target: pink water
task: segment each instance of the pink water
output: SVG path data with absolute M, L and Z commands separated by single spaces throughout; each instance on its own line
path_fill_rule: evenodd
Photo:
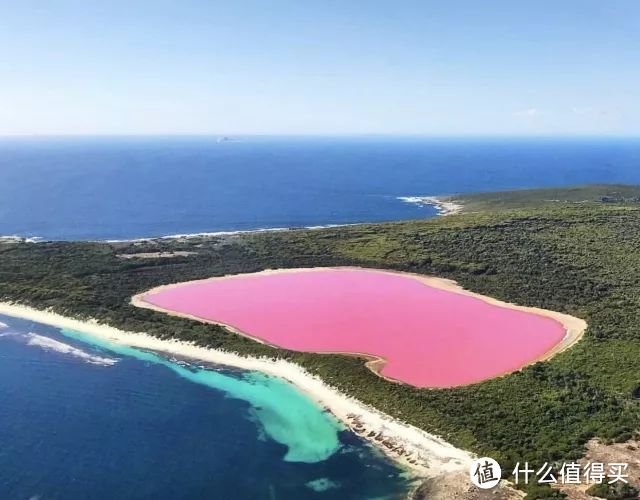
M 247 334 L 270 344 L 297 351 L 363 353 L 385 358 L 388 362 L 380 372 L 385 376 L 419 387 L 451 387 L 480 381 L 518 369 L 543 355 L 562 339 L 565 332 L 560 322 L 539 315 L 491 305 L 480 299 L 428 286 L 410 276 L 372 270 L 344 269 L 324 269 L 271 274 L 251 274 L 182 285 L 146 295 L 143 300 L 164 309 L 230 325 Z

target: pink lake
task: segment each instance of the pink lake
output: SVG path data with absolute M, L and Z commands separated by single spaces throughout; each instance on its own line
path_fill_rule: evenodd
M 372 270 L 344 268 L 326 268 L 314 270 L 242 275 L 182 284 L 146 294 L 143 301 L 170 312 L 189 315 L 230 326 L 252 337 L 273 345 L 297 351 L 359 353 L 384 358 L 387 362 L 380 371 L 383 376 L 419 387 L 452 387 L 481 381 L 516 370 L 541 357 L 563 339 L 566 330 L 558 321 L 540 315 L 489 304 L 482 299 L 430 286 L 410 275 Z

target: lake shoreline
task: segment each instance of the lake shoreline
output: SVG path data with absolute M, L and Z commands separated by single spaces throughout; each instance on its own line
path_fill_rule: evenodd
M 27 319 L 57 327 L 75 330 L 119 344 L 206 362 L 260 372 L 287 380 L 329 411 L 348 428 L 372 444 L 417 478 L 428 478 L 466 471 L 473 457 L 471 453 L 457 448 L 440 438 L 391 417 L 331 387 L 296 364 L 283 360 L 242 356 L 229 352 L 202 347 L 178 340 L 165 340 L 143 333 L 126 332 L 91 320 L 79 320 L 21 305 L 2 302 L 0 306 L 0 314 Z
M 257 342 L 279 349 L 284 348 L 268 342 L 239 329 L 232 325 L 185 313 L 178 312 L 155 305 L 145 300 L 146 296 L 154 294 L 174 288 L 192 284 L 200 284 L 212 281 L 230 279 L 240 276 L 270 275 L 284 273 L 307 272 L 344 269 L 353 270 L 363 270 L 396 275 L 407 276 L 417 280 L 427 286 L 481 300 L 493 306 L 524 312 L 552 319 L 561 325 L 565 332 L 563 338 L 548 350 L 516 369 L 507 371 L 482 380 L 477 380 L 470 383 L 478 383 L 509 374 L 541 361 L 546 361 L 570 348 L 582 339 L 588 325 L 584 320 L 567 314 L 535 307 L 523 306 L 506 302 L 487 296 L 466 290 L 455 281 L 440 277 L 423 275 L 415 273 L 366 268 L 355 266 L 343 266 L 339 267 L 323 267 L 268 269 L 254 273 L 234 274 L 157 286 L 132 297 L 131 305 L 170 315 L 204 323 L 219 325 L 232 332 Z M 339 354 L 363 357 L 367 359 L 365 365 L 376 375 L 388 381 L 395 383 L 406 383 L 384 375 L 381 372 L 387 361 L 384 357 L 368 353 L 352 352 L 323 351 L 318 354 Z M 448 387 L 433 387 L 430 389 L 442 389 Z

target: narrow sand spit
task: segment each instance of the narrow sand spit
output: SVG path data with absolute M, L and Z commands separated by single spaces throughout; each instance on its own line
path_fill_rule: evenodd
M 351 397 L 345 395 L 293 363 L 267 358 L 244 357 L 233 353 L 201 347 L 177 340 L 165 340 L 143 333 L 126 332 L 94 321 L 82 321 L 66 317 L 50 312 L 10 303 L 0 303 L 0 314 L 23 318 L 61 328 L 71 329 L 101 338 L 117 344 L 166 353 L 181 357 L 262 372 L 288 380 L 329 411 L 355 432 L 375 445 L 387 455 L 420 477 L 434 477 L 468 470 L 473 455 L 463 450 L 456 448 L 442 439 L 384 414 Z
M 325 271 L 332 270 L 364 270 L 377 273 L 408 277 L 415 279 L 430 287 L 481 300 L 486 303 L 495 306 L 541 316 L 552 319 L 561 325 L 565 333 L 563 338 L 549 349 L 513 369 L 493 374 L 485 379 L 508 374 L 536 362 L 546 360 L 567 349 L 581 339 L 587 326 L 584 320 L 565 314 L 538 308 L 520 306 L 502 301 L 465 290 L 454 281 L 446 279 L 409 273 L 352 267 L 341 267 L 339 268 L 313 268 L 268 270 L 257 273 L 238 275 L 231 275 L 157 287 L 132 297 L 132 304 L 139 307 L 146 308 L 202 322 L 218 324 L 238 334 L 262 343 L 266 343 L 275 347 L 279 346 L 254 337 L 250 332 L 241 330 L 231 325 L 218 321 L 164 308 L 146 301 L 145 297 L 174 288 L 196 283 L 200 284 L 215 281 L 230 279 L 241 276 L 271 275 L 275 274 Z M 381 372 L 387 362 L 385 358 L 375 355 L 351 351 L 347 352 L 321 350 L 325 354 L 333 353 L 359 356 L 368 359 L 366 366 L 378 375 L 391 381 L 399 381 L 384 376 Z

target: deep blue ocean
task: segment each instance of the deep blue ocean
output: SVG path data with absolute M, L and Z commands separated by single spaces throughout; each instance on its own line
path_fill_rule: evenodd
M 20 319 L 0 316 L 6 327 L 0 328 L 0 499 L 269 499 L 348 499 L 397 498 L 408 491 L 409 483 L 391 462 L 353 433 L 347 431 L 331 416 L 288 383 L 258 373 L 188 364 L 131 348 L 109 344 L 78 332 L 66 331 Z
M 396 220 L 433 216 L 436 210 L 403 202 L 397 197 L 603 182 L 640 183 L 640 139 L 443 139 L 366 137 L 356 138 L 244 137 L 236 141 L 218 142 L 215 137 L 157 138 L 0 138 L 0 235 L 34 236 L 49 239 L 123 239 L 176 234 Z

